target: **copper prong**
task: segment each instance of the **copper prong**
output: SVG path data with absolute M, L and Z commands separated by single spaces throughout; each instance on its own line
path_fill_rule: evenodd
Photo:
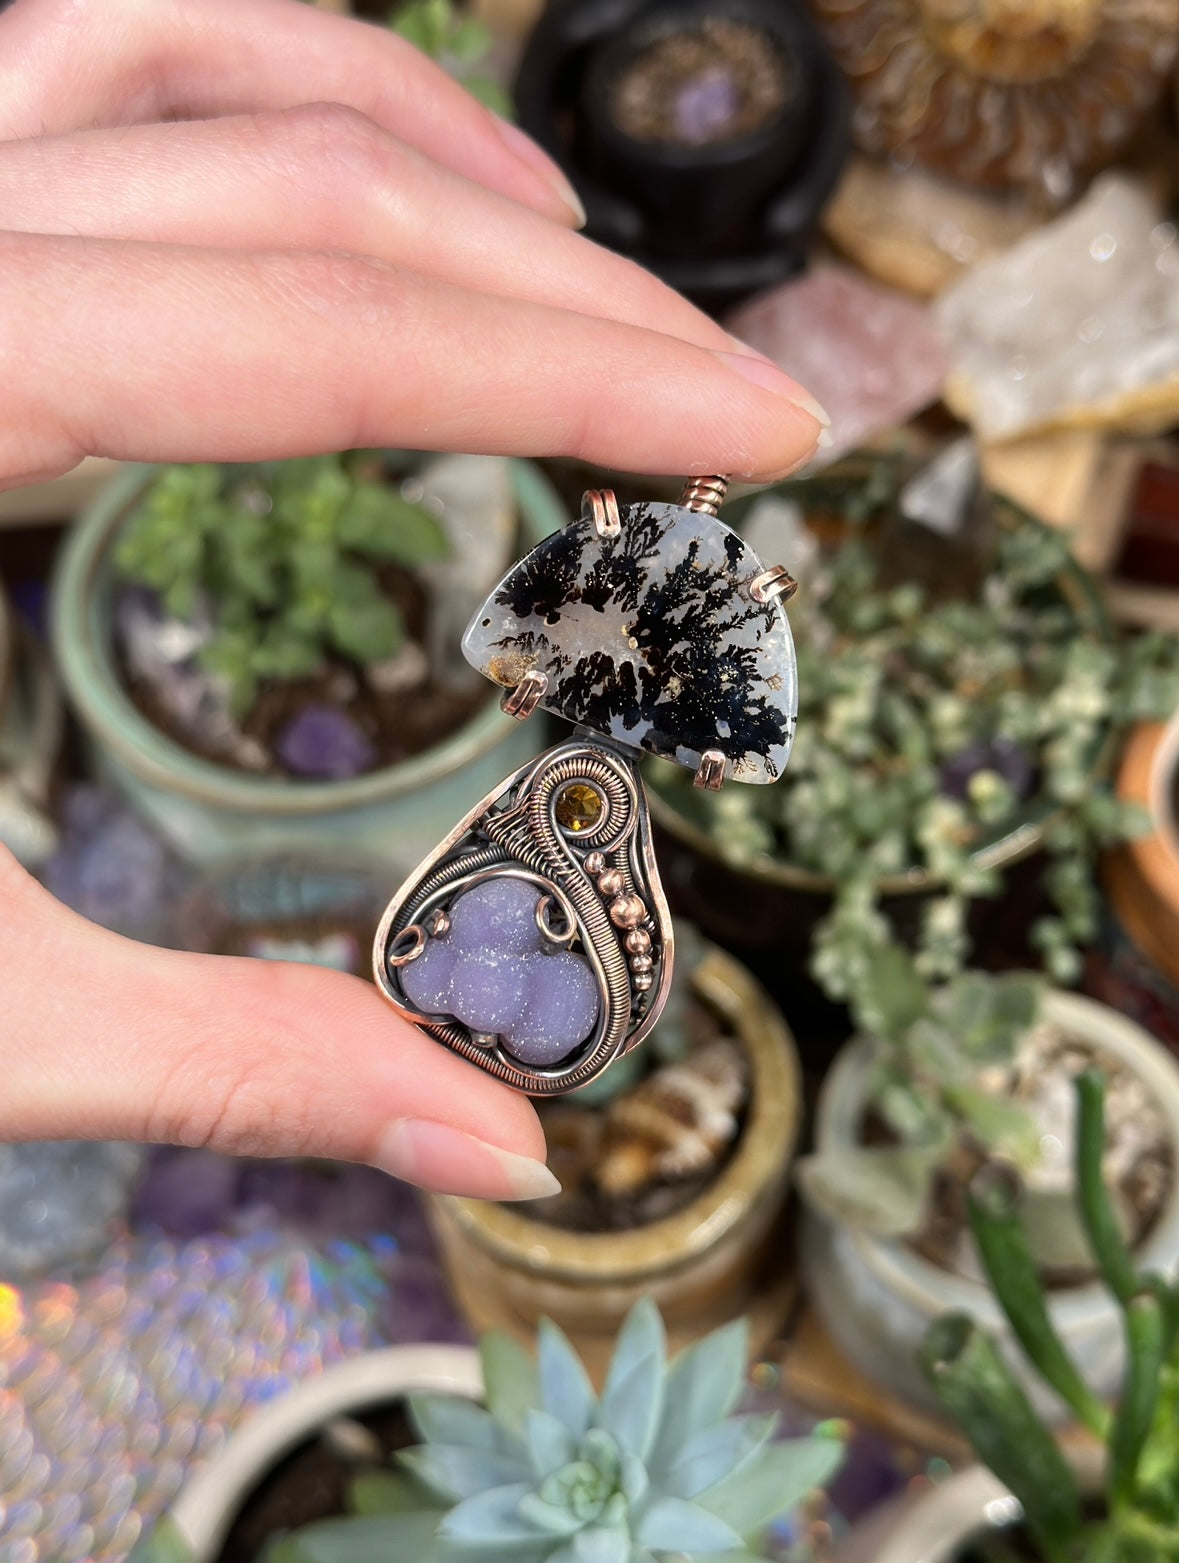
M 592 521 L 597 536 L 602 539 L 612 539 L 620 536 L 621 526 L 621 519 L 616 495 L 612 489 L 597 490 L 592 488 L 584 493 L 582 503 L 582 515 Z
M 690 478 L 686 481 L 679 504 L 690 511 L 716 516 L 725 497 L 729 480 L 727 475 L 703 475 Z
M 798 583 L 783 566 L 777 565 L 768 568 L 749 582 L 749 595 L 755 603 L 764 604 L 780 597 L 785 601 L 790 599 L 797 591 Z
M 425 925 L 429 935 L 433 937 L 440 937 L 450 931 L 451 919 L 443 907 L 437 907 L 431 913 Z
M 710 791 L 719 791 L 723 785 L 725 772 L 725 756 L 721 751 L 713 749 L 704 752 L 694 776 L 693 783 L 694 787 Z
M 531 716 L 548 688 L 548 675 L 534 669 L 528 672 L 523 679 L 510 690 L 505 692 L 501 699 L 501 709 L 508 715 L 522 721 Z

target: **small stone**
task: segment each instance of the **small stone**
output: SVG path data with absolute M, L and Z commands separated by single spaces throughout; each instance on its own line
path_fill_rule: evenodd
M 691 146 L 722 140 L 729 135 L 741 109 L 741 94 L 729 68 L 723 65 L 715 65 L 704 69 L 684 84 L 674 96 L 672 114 L 675 131 L 679 140 Z
M 451 924 L 447 932 L 429 939 L 420 956 L 393 972 L 408 1000 L 424 1014 L 450 1014 L 473 1034 L 499 1038 L 506 1049 L 523 1062 L 547 1065 L 567 1056 L 583 1041 L 595 1025 L 600 1004 L 597 982 L 584 956 L 570 951 L 553 952 L 543 937 L 535 915 L 540 896 L 535 886 L 506 874 L 481 883 L 455 899 L 450 908 Z
M 1179 235 L 1148 191 L 1126 175 L 1114 173 L 1097 179 L 1086 196 L 1062 217 L 1030 234 L 1006 253 L 977 268 L 940 298 L 935 310 L 951 356 L 945 401 L 985 441 L 1005 441 L 1053 426 L 1116 428 L 1140 434 L 1162 432 L 1179 417 Z
M 520 1019 L 527 999 L 525 963 L 519 956 L 493 945 L 475 953 L 464 951 L 455 960 L 450 985 L 451 1009 L 471 1030 L 492 1034 L 504 1034 Z
M 372 768 L 377 758 L 371 742 L 349 715 L 337 707 L 324 704 L 307 704 L 295 715 L 282 731 L 275 745 L 276 755 L 285 768 L 294 775 L 325 780 L 344 780 L 358 775 Z
M 529 962 L 529 994 L 524 1013 L 519 1022 L 504 1039 L 505 1049 L 522 1062 L 536 1066 L 552 1065 L 567 1057 L 588 1037 L 598 1018 L 600 1001 L 597 984 L 584 958 L 566 951 Z
M 415 641 L 407 639 L 395 655 L 382 661 L 366 664 L 365 677 L 371 688 L 381 694 L 390 695 L 416 689 L 426 682 L 430 674 L 430 661 L 424 648 Z
M 539 932 L 535 919 L 540 893 L 535 886 L 517 878 L 506 876 L 485 881 L 474 887 L 455 900 L 450 909 L 452 937 L 464 949 L 480 947 L 497 947 L 510 954 L 524 954 L 539 948 Z
M 940 397 L 947 363 L 933 316 L 927 305 L 839 264 L 818 263 L 800 278 L 772 290 L 727 317 L 725 326 L 743 341 L 774 360 L 818 399 L 831 418 L 831 444 L 820 453 L 823 465 L 903 423 Z
M 587 782 L 577 782 L 565 786 L 556 799 L 555 814 L 558 823 L 563 829 L 576 834 L 591 828 L 601 819 L 604 805 L 601 794 Z
M 449 1013 L 450 1007 L 450 987 L 455 957 L 455 950 L 443 937 L 429 940 L 418 957 L 397 969 L 403 991 L 417 1008 L 427 1014 Z
M 968 797 L 972 780 L 981 773 L 993 772 L 1004 780 L 1017 801 L 1025 801 L 1035 788 L 1036 772 L 1032 760 L 1024 748 L 1009 739 L 997 737 L 970 746 L 952 757 L 943 765 L 941 775 L 941 790 L 943 794 L 964 800 Z
M 472 620 L 462 643 L 466 657 L 493 681 L 513 687 L 523 671 L 540 671 L 548 679 L 540 706 L 594 731 L 696 770 L 705 751 L 720 749 L 730 779 L 765 784 L 777 780 L 787 760 L 797 712 L 797 673 L 789 622 L 780 599 L 754 607 L 745 588 L 765 567 L 739 535 L 715 516 L 661 503 L 641 502 L 626 506 L 618 538 L 599 538 L 590 519 L 581 517 L 540 543 L 508 573 Z

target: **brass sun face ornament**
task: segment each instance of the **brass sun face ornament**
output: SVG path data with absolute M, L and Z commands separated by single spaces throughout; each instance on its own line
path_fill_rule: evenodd
M 376 935 L 374 961 L 376 982 L 397 1011 L 440 1042 L 514 1088 L 531 1095 L 554 1095 L 582 1086 L 649 1035 L 663 1006 L 672 973 L 673 932 L 652 849 L 648 812 L 638 766 L 641 750 L 691 768 L 698 786 L 717 791 L 726 779 L 764 785 L 778 779 L 788 759 L 797 711 L 796 662 L 784 604 L 795 584 L 782 566 L 767 569 L 717 514 L 726 479 L 690 479 L 678 505 L 644 502 L 621 508 L 610 490 L 587 492 L 580 517 L 544 540 L 510 570 L 472 620 L 462 643 L 468 662 L 504 689 L 503 710 L 522 720 L 541 707 L 574 723 L 573 735 L 509 777 L 465 816 L 393 896 Z

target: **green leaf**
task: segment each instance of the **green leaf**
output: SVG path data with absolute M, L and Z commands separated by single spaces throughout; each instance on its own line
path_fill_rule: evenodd
M 740 1318 L 683 1349 L 671 1362 L 664 1385 L 662 1422 L 648 1464 L 657 1479 L 661 1477 L 688 1438 L 730 1415 L 745 1388 L 748 1345 L 748 1323 Z
M 520 1439 L 526 1438 L 526 1422 L 528 1410 L 538 1405 L 541 1396 L 537 1362 L 516 1339 L 502 1332 L 493 1331 L 482 1335 L 479 1347 L 488 1410 L 499 1425 Z
M 404 622 L 398 608 L 389 600 L 382 597 L 361 605 L 335 604 L 330 611 L 329 620 L 331 639 L 338 650 L 362 664 L 380 661 L 393 655 L 404 641 Z
M 1031 1110 L 1019 1102 L 970 1086 L 956 1086 L 947 1089 L 946 1099 L 948 1103 L 973 1132 L 981 1144 L 993 1153 L 1007 1157 L 1022 1168 L 1031 1168 L 1039 1159 L 1040 1129 Z
M 1162 1369 L 1165 1325 L 1159 1298 L 1147 1290 L 1125 1304 L 1126 1366 L 1122 1390 L 1109 1441 L 1109 1471 L 1110 1493 L 1115 1515 L 1134 1506 L 1139 1464 L 1159 1399 Z
M 890 943 L 866 950 L 864 957 L 866 971 L 863 991 L 872 995 L 869 1028 L 890 1041 L 901 1038 L 926 1010 L 929 1000 L 929 992 L 907 951 L 898 945 Z
M 376 559 L 397 562 L 409 569 L 448 558 L 451 551 L 446 532 L 437 517 L 424 507 L 409 501 L 392 489 L 374 483 L 360 483 L 340 517 L 337 534 L 340 544 Z
M 169 1516 L 165 1515 L 159 1519 L 146 1537 L 136 1546 L 127 1563 L 196 1563 L 195 1556 L 187 1541 Z
M 1017 1210 L 1018 1188 L 1009 1177 L 990 1175 L 990 1169 L 984 1169 L 971 1188 L 968 1204 L 970 1224 L 980 1258 L 990 1285 L 1029 1361 L 1083 1423 L 1101 1438 L 1109 1425 L 1107 1413 L 1083 1379 L 1060 1338 L 1050 1316 L 1045 1290 Z
M 942 1142 L 928 1145 L 906 1145 L 821 1151 L 799 1159 L 794 1173 L 805 1202 L 825 1218 L 880 1237 L 897 1237 L 916 1233 L 924 1220 L 932 1178 L 946 1150 Z
M 479 75 L 465 77 L 462 82 L 467 91 L 487 108 L 504 119 L 511 121 L 515 119 L 515 105 L 509 92 L 493 79 Z
M 690 1555 L 720 1551 L 740 1546 L 741 1534 L 722 1518 L 695 1503 L 675 1497 L 662 1497 L 651 1504 L 642 1517 L 635 1531 L 635 1538 L 640 1544 L 658 1551 L 684 1552 Z
M 742 1470 L 696 1498 L 696 1502 L 730 1524 L 744 1540 L 750 1538 L 777 1517 L 795 1507 L 813 1490 L 825 1485 L 844 1461 L 844 1443 L 833 1437 L 809 1437 L 773 1442 Z
M 590 1426 L 595 1407 L 595 1396 L 586 1370 L 563 1332 L 549 1320 L 542 1318 L 538 1332 L 538 1368 L 541 1406 L 565 1425 L 576 1438 L 580 1438 Z
M 425 1497 L 419 1484 L 406 1475 L 394 1470 L 375 1470 L 363 1472 L 354 1478 L 349 1488 L 348 1498 L 350 1511 L 355 1515 L 372 1516 L 387 1514 L 400 1514 L 422 1510 Z
M 1120 1227 L 1115 1209 L 1104 1184 L 1103 1165 L 1105 1145 L 1104 1110 L 1105 1080 L 1098 1070 L 1088 1070 L 1077 1078 L 1078 1123 L 1076 1147 L 1076 1173 L 1080 1204 L 1090 1242 L 1105 1283 L 1124 1306 L 1140 1291 L 1140 1281 Z
M 919 1351 L 920 1365 L 943 1406 L 970 1441 L 977 1455 L 1014 1494 L 1022 1506 L 1028 1528 L 1049 1557 L 1059 1556 L 1084 1527 L 1076 1481 L 1050 1433 L 1041 1425 L 1024 1392 L 992 1340 L 965 1314 L 947 1314 L 932 1323 Z
M 485 1490 L 527 1480 L 531 1473 L 522 1456 L 498 1451 L 432 1443 L 401 1451 L 398 1456 L 399 1463 L 430 1490 L 449 1500 L 465 1499 Z
M 531 1490 L 529 1483 L 521 1482 L 487 1490 L 464 1500 L 447 1513 L 441 1522 L 440 1533 L 445 1539 L 462 1542 L 501 1546 L 511 1543 L 536 1543 L 539 1539 L 536 1527 L 521 1517 L 520 1506 Z
M 619 1334 L 598 1409 L 597 1425 L 612 1434 L 622 1448 L 645 1460 L 653 1445 L 661 1416 L 666 1359 L 666 1340 L 662 1321 L 657 1307 L 649 1297 L 644 1297 L 631 1310 Z
M 775 1431 L 778 1419 L 773 1415 L 750 1415 L 730 1419 L 700 1431 L 686 1442 L 679 1456 L 670 1467 L 661 1486 L 674 1496 L 689 1499 L 717 1486 L 722 1479 L 735 1475 L 754 1459 L 767 1444 Z
M 431 1513 L 408 1513 L 395 1516 L 358 1516 L 322 1521 L 304 1528 L 285 1539 L 283 1545 L 292 1548 L 289 1560 L 284 1555 L 281 1563 L 371 1563 L 378 1558 L 384 1563 L 449 1563 L 452 1555 L 439 1544 L 438 1515 Z
M 488 1410 L 464 1397 L 441 1394 L 416 1393 L 406 1398 L 410 1420 L 419 1437 L 428 1442 L 465 1446 L 477 1449 L 494 1450 L 503 1448 L 503 1436 L 499 1425 Z M 525 1355 L 525 1360 L 531 1368 L 531 1359 Z M 487 1374 L 486 1360 L 483 1371 Z
M 316 639 L 300 632 L 279 621 L 267 626 L 251 657 L 251 671 L 259 677 L 287 681 L 309 676 L 323 666 L 323 652 Z

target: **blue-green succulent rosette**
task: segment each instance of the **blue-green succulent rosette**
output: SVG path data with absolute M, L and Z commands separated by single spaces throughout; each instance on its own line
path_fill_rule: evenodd
M 399 1453 L 396 1469 L 366 1474 L 354 1483 L 351 1515 L 314 1524 L 274 1542 L 264 1563 L 473 1563 L 496 1558 L 518 1563 L 654 1563 L 663 1559 L 754 1560 L 765 1527 L 831 1478 L 842 1460 L 842 1442 L 826 1435 L 778 1440 L 776 1415 L 735 1413 L 745 1385 L 747 1330 L 739 1321 L 686 1348 L 668 1365 L 663 1324 L 655 1305 L 644 1299 L 623 1326 L 601 1396 L 596 1395 L 584 1367 L 560 1329 L 543 1322 L 535 1358 L 508 1336 L 492 1334 L 481 1345 L 487 1404 L 434 1395 L 412 1396 L 407 1409 L 423 1444 Z

